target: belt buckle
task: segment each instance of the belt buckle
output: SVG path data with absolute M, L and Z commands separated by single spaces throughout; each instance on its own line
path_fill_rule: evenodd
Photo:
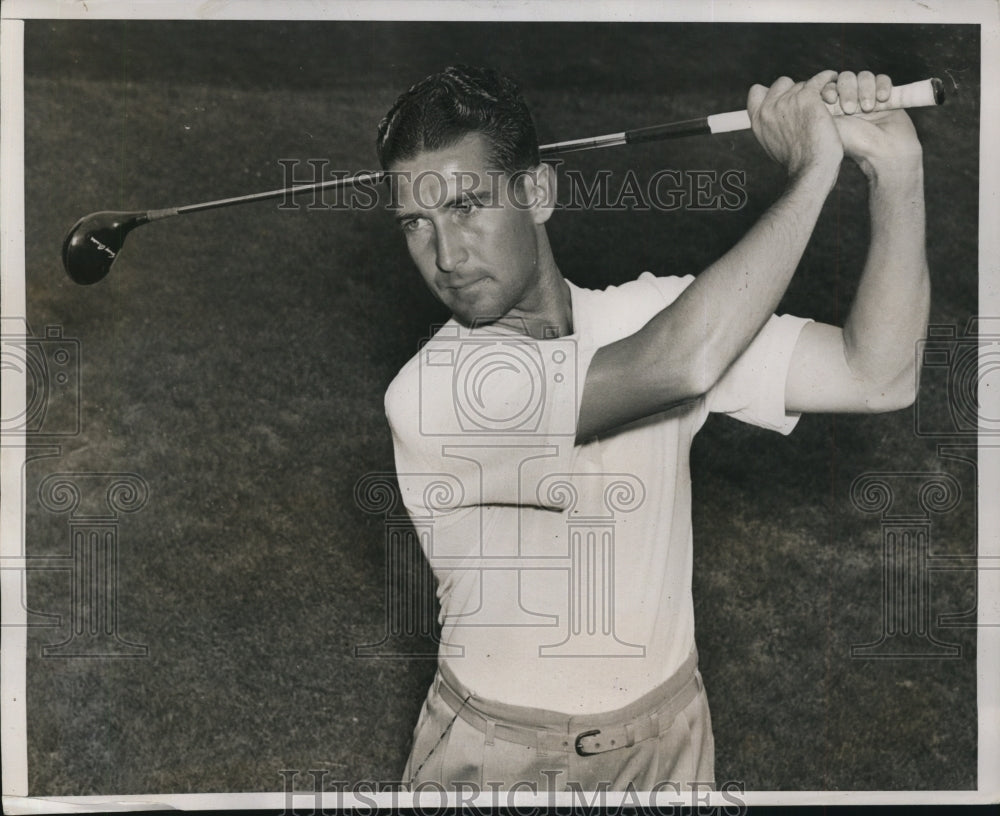
M 580 733 L 576 738 L 575 743 L 575 751 L 580 756 L 590 756 L 602 752 L 598 751 L 593 752 L 585 751 L 580 741 L 591 736 L 598 736 L 601 732 L 598 728 Z

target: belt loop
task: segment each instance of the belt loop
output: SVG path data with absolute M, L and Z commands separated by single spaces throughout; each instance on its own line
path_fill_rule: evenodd
M 625 725 L 626 743 L 626 747 L 631 747 L 635 745 L 635 730 L 633 722 L 630 722 Z
M 545 739 L 546 733 L 545 731 L 539 730 L 537 733 L 537 757 L 548 757 L 548 752 Z
M 656 710 L 651 713 L 649 717 L 651 722 L 652 730 L 652 736 L 657 737 L 661 736 L 661 731 L 662 725 L 660 721 L 660 711 Z
M 485 727 L 485 745 L 490 746 L 494 745 L 494 741 L 496 722 L 491 719 L 487 719 Z

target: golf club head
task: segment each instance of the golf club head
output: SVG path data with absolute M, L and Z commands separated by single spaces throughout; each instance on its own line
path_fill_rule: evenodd
M 90 285 L 102 280 L 110 271 L 112 265 L 123 245 L 126 236 L 133 228 L 149 221 L 148 214 L 144 212 L 125 212 L 103 211 L 85 216 L 75 223 L 65 238 L 62 249 L 63 264 L 68 276 L 77 284 Z

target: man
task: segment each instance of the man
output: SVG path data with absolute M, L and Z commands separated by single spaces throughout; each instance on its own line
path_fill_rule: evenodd
M 422 711 L 404 777 L 410 782 L 479 789 L 680 789 L 714 782 L 714 745 L 706 697 L 696 666 L 691 578 L 692 544 L 688 453 L 694 435 L 712 410 L 788 434 L 803 411 L 890 411 L 913 403 L 915 391 L 913 345 L 924 333 L 929 308 L 920 145 L 904 111 L 870 113 L 892 90 L 888 76 L 825 71 L 800 84 L 786 78 L 750 89 L 747 105 L 755 134 L 766 152 L 789 171 L 786 190 L 739 243 L 696 278 L 657 278 L 646 272 L 628 284 L 599 291 L 582 290 L 563 277 L 545 234 L 556 200 L 555 170 L 540 162 L 532 120 L 512 81 L 490 71 L 460 67 L 429 77 L 403 94 L 378 128 L 379 159 L 392 176 L 394 208 L 411 256 L 432 292 L 453 316 L 402 370 L 386 393 L 402 495 L 439 583 L 442 629 L 438 672 Z M 793 273 L 846 154 L 869 178 L 872 241 L 854 302 L 843 328 L 772 314 Z M 825 104 L 839 102 L 846 116 L 832 118 Z

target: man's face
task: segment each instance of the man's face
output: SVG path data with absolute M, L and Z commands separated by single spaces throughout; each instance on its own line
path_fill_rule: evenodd
M 397 175 L 396 217 L 406 237 L 408 250 L 430 290 L 464 324 L 489 322 L 513 314 L 530 314 L 538 280 L 537 208 L 529 206 L 531 183 L 525 179 L 514 186 L 507 176 L 489 166 L 489 144 L 482 135 L 473 133 L 449 148 L 425 152 L 410 160 L 398 162 L 390 168 Z

